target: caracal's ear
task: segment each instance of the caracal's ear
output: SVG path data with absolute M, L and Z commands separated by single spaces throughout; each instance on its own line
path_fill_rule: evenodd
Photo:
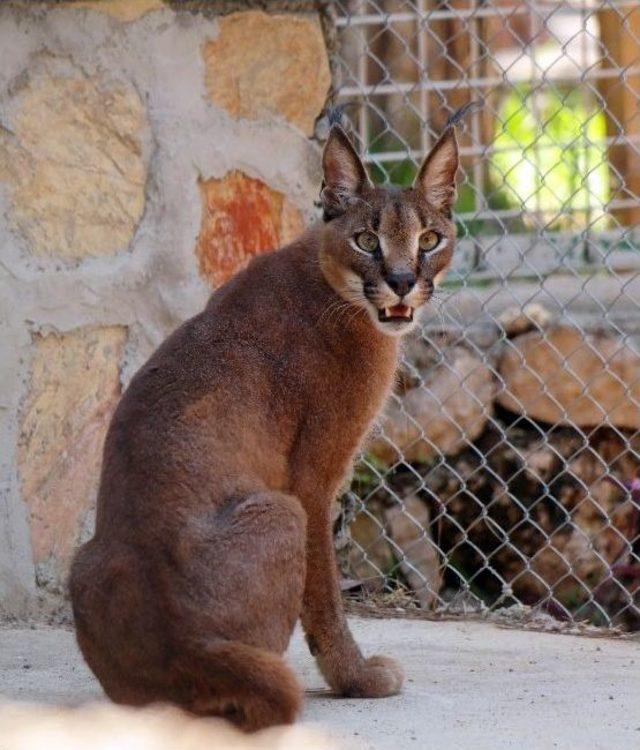
M 442 134 L 425 159 L 416 177 L 414 184 L 414 189 L 420 192 L 427 202 L 440 211 L 450 214 L 456 195 L 456 189 L 455 178 L 459 163 L 458 146 L 456 137 L 455 128 L 450 126 Z
M 368 182 L 368 178 L 364 167 L 359 157 L 347 135 L 340 125 L 333 125 L 324 148 L 322 163 L 323 167 L 323 185 L 320 196 L 324 212 L 325 220 L 329 220 L 343 213 L 353 198 L 359 194 Z

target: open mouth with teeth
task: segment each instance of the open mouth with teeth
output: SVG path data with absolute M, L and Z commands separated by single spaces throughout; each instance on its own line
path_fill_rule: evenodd
M 378 319 L 382 322 L 410 322 L 413 320 L 414 308 L 402 304 L 398 304 L 391 307 L 387 307 L 378 310 Z

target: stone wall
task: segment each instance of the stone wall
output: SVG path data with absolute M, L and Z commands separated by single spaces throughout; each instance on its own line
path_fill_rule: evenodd
M 319 183 L 319 150 L 311 135 L 331 84 L 322 22 L 309 3 L 183 3 L 154 0 L 83 1 L 52 3 L 0 3 L 0 407 L 0 614 L 18 617 L 64 613 L 65 582 L 71 551 L 91 533 L 103 438 L 112 410 L 129 378 L 170 331 L 203 306 L 211 290 L 253 257 L 295 236 L 311 217 Z

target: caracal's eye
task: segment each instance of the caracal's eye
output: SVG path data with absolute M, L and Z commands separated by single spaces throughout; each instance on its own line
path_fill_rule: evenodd
M 372 253 L 376 252 L 379 246 L 379 239 L 375 233 L 368 231 L 364 231 L 359 233 L 355 236 L 355 240 L 359 248 L 367 252 Z
M 435 248 L 439 244 L 441 239 L 440 235 L 436 232 L 432 230 L 427 230 L 420 235 L 419 240 L 419 249 L 424 252 L 429 252 Z

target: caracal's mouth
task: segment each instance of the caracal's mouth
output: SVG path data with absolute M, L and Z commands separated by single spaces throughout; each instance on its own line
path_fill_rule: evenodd
M 413 321 L 414 308 L 403 304 L 398 304 L 391 307 L 386 307 L 378 310 L 378 318 L 380 322 L 399 322 L 404 323 Z

